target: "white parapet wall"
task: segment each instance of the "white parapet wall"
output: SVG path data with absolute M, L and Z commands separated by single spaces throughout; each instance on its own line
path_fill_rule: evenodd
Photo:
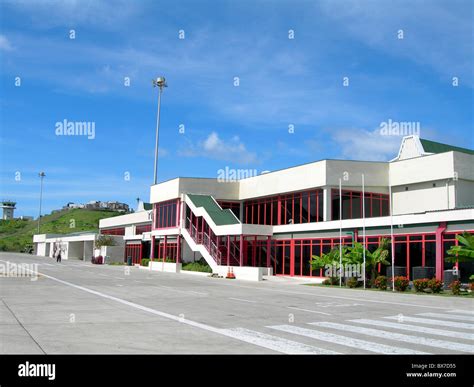
M 262 281 L 264 275 L 267 275 L 272 272 L 271 268 L 260 267 L 232 266 L 231 267 L 225 266 L 218 266 L 217 270 L 214 271 L 220 276 L 226 277 L 230 268 L 231 268 L 234 274 L 236 279 L 240 280 L 253 281 L 255 282 Z
M 150 260 L 149 265 L 150 270 L 155 271 L 167 272 L 176 273 L 180 273 L 181 271 L 181 267 L 182 267 L 181 263 L 157 262 L 159 261 L 151 261 Z

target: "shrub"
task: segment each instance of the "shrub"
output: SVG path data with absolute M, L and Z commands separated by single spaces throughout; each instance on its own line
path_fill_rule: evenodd
M 417 293 L 418 292 L 422 292 L 429 287 L 428 286 L 430 280 L 428 278 L 424 278 L 422 279 L 418 279 L 413 281 L 413 285 Z
M 442 281 L 434 278 L 428 281 L 428 288 L 434 293 L 440 293 L 442 289 L 443 285 Z
M 403 276 L 395 276 L 393 280 L 394 286 L 397 291 L 401 291 L 402 292 L 406 290 L 409 285 L 409 281 L 407 277 Z
M 322 283 L 322 285 L 326 285 L 327 286 L 332 285 L 330 278 L 325 279 Z
M 330 283 L 332 285 L 339 285 L 339 277 L 329 277 Z
M 141 266 L 143 266 L 148 267 L 149 265 L 150 259 L 148 258 L 144 258 L 141 260 L 141 264 L 140 262 Z
M 474 274 L 470 276 L 469 279 L 469 283 L 474 283 Z
M 175 263 L 175 261 L 171 258 L 167 257 L 166 259 L 165 257 L 165 263 Z M 163 262 L 163 258 L 155 258 L 154 261 L 159 262 Z
M 382 290 L 386 290 L 387 286 L 387 277 L 385 276 L 379 276 L 375 279 L 374 284 L 374 286 L 379 289 Z
M 451 290 L 453 295 L 459 295 L 461 291 L 461 282 L 458 280 L 454 280 L 449 286 L 449 287 Z
M 192 263 L 187 263 L 183 264 L 182 269 L 182 270 L 191 271 L 204 272 L 208 273 L 212 273 L 212 269 L 206 262 L 205 264 L 198 262 L 190 262 Z
M 350 288 L 356 288 L 358 286 L 359 282 L 358 282 L 357 278 L 353 277 L 350 278 L 346 280 L 346 285 Z

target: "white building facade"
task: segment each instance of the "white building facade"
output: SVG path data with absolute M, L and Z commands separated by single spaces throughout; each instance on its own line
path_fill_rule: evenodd
M 375 250 L 382 238 L 391 238 L 393 232 L 394 265 L 398 273 L 414 279 L 419 268 L 430 269 L 435 277 L 442 280 L 444 270 L 453 269 L 453 264 L 445 262 L 446 252 L 450 246 L 457 244 L 456 235 L 465 232 L 474 233 L 474 151 L 421 139 L 416 136 L 403 137 L 398 156 L 389 162 L 378 162 L 335 160 L 322 160 L 235 181 L 206 178 L 177 178 L 151 186 L 150 193 L 151 208 L 136 213 L 100 220 L 100 233 L 121 236 L 124 241 L 124 260 L 131 256 L 134 263 L 139 263 L 142 258 L 150 258 L 155 261 L 178 264 L 204 258 L 214 272 L 225 274 L 231 266 L 238 277 L 260 279 L 262 275 L 274 275 L 324 278 L 323 269 L 311 269 L 311 258 L 326 253 L 340 245 L 350 246 L 356 241 L 364 243 L 369 250 Z M 472 264 L 458 262 L 457 266 L 464 281 L 473 273 Z M 382 275 L 389 273 L 391 268 L 381 265 L 377 268 Z

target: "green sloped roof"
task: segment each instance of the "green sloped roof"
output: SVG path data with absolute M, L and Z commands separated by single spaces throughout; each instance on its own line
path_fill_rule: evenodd
M 206 195 L 186 194 L 191 200 L 196 207 L 203 207 L 209 215 L 214 222 L 217 226 L 236 224 L 240 223 L 230 209 L 222 209 L 215 201 L 210 195 Z
M 474 155 L 474 150 L 469 149 L 450 145 L 419 138 L 425 152 L 430 153 L 440 153 L 452 151 L 455 151 L 469 154 Z

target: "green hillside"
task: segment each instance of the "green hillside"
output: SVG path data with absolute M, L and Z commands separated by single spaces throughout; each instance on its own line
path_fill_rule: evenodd
M 97 231 L 100 219 L 121 215 L 119 212 L 107 210 L 99 210 L 73 209 L 71 210 L 64 210 L 48 215 L 42 217 L 40 233 L 63 234 L 86 231 Z M 32 245 L 33 234 L 37 234 L 37 220 L 32 221 L 15 219 L 13 220 L 0 220 L 0 251 L 22 251 L 28 246 Z

